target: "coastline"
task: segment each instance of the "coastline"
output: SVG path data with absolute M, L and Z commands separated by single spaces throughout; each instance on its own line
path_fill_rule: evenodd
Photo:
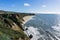
M 22 18 L 24 19 L 22 26 L 23 25 L 33 18 L 35 16 L 26 16 Z

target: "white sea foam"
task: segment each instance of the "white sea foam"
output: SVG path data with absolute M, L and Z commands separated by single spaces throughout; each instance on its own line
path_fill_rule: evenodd
M 29 39 L 32 40 L 38 40 L 40 38 L 40 34 L 38 30 L 38 28 L 34 28 L 33 26 L 28 27 L 24 26 L 26 27 L 24 29 L 28 28 L 28 30 L 24 31 L 27 35 L 27 36 L 32 35 L 33 35 L 33 38 Z M 31 16 L 29 17 L 25 17 L 25 21 L 26 20 L 23 24 L 27 23 L 29 20 L 33 20 L 33 17 L 35 16 Z
M 29 29 L 27 31 L 23 31 L 29 36 L 31 33 L 33 36 L 34 37 L 30 40 L 37 40 L 41 37 L 39 36 L 40 34 L 38 30 L 38 28 L 35 28 L 31 26 L 27 28 Z
M 60 25 L 59 23 L 57 27 L 57 25 L 51 27 L 54 29 L 54 30 L 60 32 Z
M 57 25 L 53 26 L 52 25 L 53 30 L 57 31 L 54 33 L 58 36 L 60 36 L 60 24 Z M 60 38 L 57 37 L 58 40 L 60 40 Z

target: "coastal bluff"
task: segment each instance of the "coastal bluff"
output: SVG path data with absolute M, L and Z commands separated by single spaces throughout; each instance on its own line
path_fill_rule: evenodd
M 23 13 L 13 12 L 0 10 L 0 40 L 30 40 L 30 39 L 24 32 L 24 30 L 22 26 L 23 26 L 23 24 L 27 22 L 30 17 L 31 19 L 31 16 L 36 15 L 34 13 L 30 14 L 32 13 Z

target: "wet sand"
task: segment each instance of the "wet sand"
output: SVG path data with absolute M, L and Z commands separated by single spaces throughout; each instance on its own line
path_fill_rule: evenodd
M 25 24 L 27 22 L 31 19 L 32 19 L 33 16 L 26 16 L 22 19 L 24 19 L 23 24 Z

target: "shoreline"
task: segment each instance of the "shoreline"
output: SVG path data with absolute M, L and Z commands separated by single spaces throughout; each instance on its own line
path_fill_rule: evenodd
M 22 18 L 24 19 L 22 26 L 23 25 L 33 18 L 35 16 L 26 16 Z

